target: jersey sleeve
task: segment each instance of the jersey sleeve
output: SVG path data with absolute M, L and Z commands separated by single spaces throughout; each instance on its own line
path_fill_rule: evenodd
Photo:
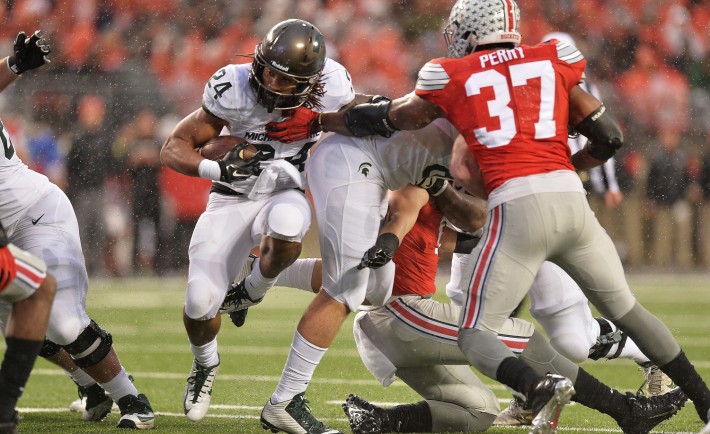
M 449 95 L 450 91 L 447 86 L 450 82 L 451 78 L 449 74 L 445 69 L 442 63 L 443 59 L 434 59 L 424 65 L 419 71 L 415 89 L 415 94 L 440 107 L 445 113 L 447 105 L 445 102 L 453 97 L 453 95 Z
M 353 100 L 355 96 L 355 93 L 350 75 L 342 65 L 335 61 L 328 58 L 324 67 L 323 74 L 324 88 L 325 92 L 321 100 L 324 112 L 336 111 Z
M 202 107 L 211 114 L 221 119 L 225 120 L 229 119 L 228 113 L 233 109 L 238 106 L 238 100 L 239 94 L 236 90 L 238 89 L 237 82 L 236 65 L 228 65 L 215 72 L 210 78 L 204 87 L 202 99 Z
M 555 42 L 556 47 L 559 70 L 563 78 L 566 89 L 569 90 L 573 87 L 581 82 L 585 80 L 584 73 L 586 65 L 586 60 L 580 51 L 574 46 L 564 42 L 552 40 Z

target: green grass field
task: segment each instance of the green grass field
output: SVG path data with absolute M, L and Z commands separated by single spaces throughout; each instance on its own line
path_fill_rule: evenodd
M 149 397 L 156 413 L 156 430 L 167 433 L 263 433 L 258 418 L 263 405 L 277 384 L 297 322 L 311 295 L 295 290 L 278 288 L 272 291 L 261 305 L 250 310 L 246 325 L 239 330 L 225 320 L 219 339 L 222 362 L 213 393 L 212 409 L 201 423 L 190 423 L 182 413 L 182 392 L 192 359 L 181 319 L 185 278 L 159 279 L 93 280 L 86 309 L 96 321 L 113 334 L 115 347 L 126 369 L 134 376 L 136 387 Z M 710 381 L 710 324 L 706 322 L 710 308 L 710 276 L 661 276 L 630 276 L 631 284 L 641 302 L 667 324 L 704 377 Z M 350 319 L 318 368 L 307 394 L 314 414 L 334 428 L 350 432 L 340 404 L 349 393 L 355 393 L 372 401 L 386 405 L 418 401 L 419 397 L 399 381 L 388 388 L 382 388 L 363 366 L 355 349 Z M 103 423 L 83 423 L 80 415 L 66 410 L 76 397 L 76 387 L 61 371 L 43 360 L 39 360 L 19 405 L 22 416 L 20 431 L 24 433 L 94 433 L 118 431 L 115 427 L 118 417 L 115 411 Z M 570 405 L 562 414 L 560 431 L 574 433 L 620 432 L 612 419 L 578 405 Z M 585 362 L 583 366 L 603 381 L 621 390 L 636 390 L 643 379 L 633 362 L 623 361 Z M 690 402 L 677 416 L 659 426 L 655 432 L 676 433 L 697 433 L 702 427 Z M 500 399 L 503 409 L 509 397 L 504 388 L 487 380 Z M 491 433 L 519 433 L 528 431 L 514 428 L 495 429 Z

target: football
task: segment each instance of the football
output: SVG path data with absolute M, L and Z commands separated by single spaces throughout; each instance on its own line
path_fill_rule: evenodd
M 237 136 L 225 135 L 223 136 L 219 136 L 209 140 L 202 147 L 198 148 L 198 152 L 204 157 L 211 160 L 220 160 L 232 149 L 239 144 L 245 142 L 245 140 Z M 242 158 L 248 159 L 254 155 L 257 151 L 256 146 L 249 144 L 242 152 Z

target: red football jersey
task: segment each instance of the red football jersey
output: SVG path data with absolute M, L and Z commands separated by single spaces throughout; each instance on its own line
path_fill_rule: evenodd
M 434 205 L 433 201 L 429 201 L 420 211 L 416 223 L 402 241 L 393 258 L 396 267 L 392 296 L 412 294 L 431 295 L 436 292 L 435 280 L 439 258 L 437 252 L 440 227 L 443 216 L 439 209 Z
M 521 46 L 508 50 L 492 50 L 477 52 L 463 58 L 446 58 L 432 60 L 420 70 L 415 92 L 419 96 L 439 106 L 445 113 L 447 118 L 465 138 L 480 167 L 487 193 L 513 178 L 559 170 L 574 170 L 570 160 L 570 151 L 567 144 L 569 105 L 569 91 L 582 80 L 586 60 L 574 46 L 553 40 L 533 46 Z

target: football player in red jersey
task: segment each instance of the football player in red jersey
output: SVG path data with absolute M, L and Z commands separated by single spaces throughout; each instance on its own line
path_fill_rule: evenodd
M 541 378 L 496 338 L 501 326 L 526 293 L 541 264 L 547 259 L 561 266 L 580 286 L 589 300 L 633 339 L 646 355 L 693 400 L 700 418 L 707 423 L 710 409 L 710 391 L 666 326 L 637 302 L 625 279 L 622 265 L 613 243 L 589 207 L 581 181 L 574 172 L 601 165 L 624 144 L 621 130 L 605 106 L 579 86 L 586 62 L 577 48 L 555 40 L 532 46 L 520 45 L 518 5 L 512 0 L 459 0 L 453 7 L 445 33 L 449 57 L 430 61 L 420 70 L 415 92 L 399 99 L 357 106 L 341 113 L 300 113 L 293 117 L 313 128 L 357 136 L 377 134 L 388 136 L 399 129 L 418 129 L 444 116 L 462 133 L 480 168 L 490 210 L 481 241 L 474 252 L 475 272 L 464 307 L 458 343 L 475 368 L 530 398 L 534 412 L 546 407 L 550 411 L 572 391 L 569 382 L 562 378 Z M 567 143 L 568 124 L 590 140 L 583 149 L 571 155 Z M 282 140 L 295 140 L 290 134 L 297 131 L 288 121 L 270 126 L 271 135 Z M 580 386 L 596 390 L 599 397 L 606 392 L 597 384 L 584 381 Z M 613 406 L 622 406 L 622 402 L 608 402 Z
M 363 255 L 359 267 L 376 269 L 367 282 L 367 305 L 361 306 L 354 325 L 355 340 L 362 359 L 369 371 L 386 387 L 397 376 L 422 396 L 424 400 L 387 409 L 380 408 L 356 396 L 349 396 L 343 407 L 354 433 L 483 431 L 491 425 L 498 411 L 496 398 L 469 369 L 468 360 L 456 344 L 460 306 L 433 300 L 439 250 L 470 253 L 479 238 L 456 232 L 444 225 L 443 215 L 455 226 L 471 231 L 479 229 L 485 221 L 485 203 L 480 199 L 460 194 L 440 178 L 427 189 L 408 185 L 389 194 L 387 214 L 379 233 L 402 241 L 394 252 L 385 250 L 377 243 Z M 557 372 L 575 380 L 584 376 L 578 367 L 562 356 L 525 320 L 513 319 L 505 323 L 498 338 L 540 373 Z M 590 403 L 592 407 L 614 418 L 625 432 L 643 433 L 675 414 L 687 399 L 678 388 L 665 396 L 648 398 L 627 394 L 622 396 L 628 406 L 620 408 L 607 408 L 600 399 Z M 318 293 L 322 283 L 321 260 L 300 259 L 280 276 L 276 284 Z M 551 277 L 548 269 L 540 272 L 550 285 Z M 586 390 L 582 389 L 577 398 L 584 403 Z M 609 388 L 609 395 L 620 396 L 619 392 Z M 579 291 L 565 286 L 564 290 Z

